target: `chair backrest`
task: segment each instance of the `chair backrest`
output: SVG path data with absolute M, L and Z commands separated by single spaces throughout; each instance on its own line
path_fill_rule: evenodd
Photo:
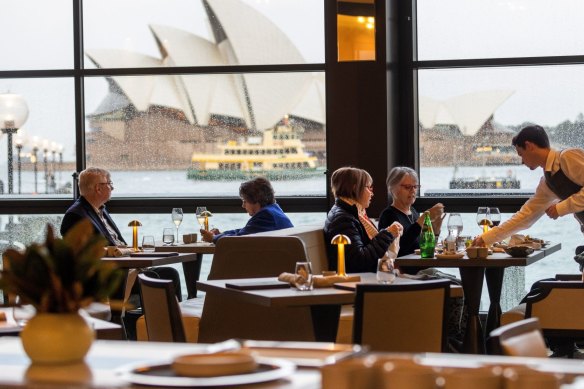
M 368 345 L 372 351 L 412 352 L 439 352 L 446 351 L 447 309 L 447 301 L 449 297 L 450 282 L 446 280 L 433 280 L 410 283 L 403 283 L 387 285 L 357 285 L 353 333 L 353 343 Z
M 274 277 L 279 275 L 283 272 L 294 272 L 296 261 L 306 261 L 306 253 L 303 242 L 299 238 L 287 236 L 280 237 L 262 236 L 242 236 L 240 237 L 224 237 L 218 240 L 208 278 L 209 280 L 263 277 Z
M 537 295 L 526 299 L 526 318 L 535 317 L 539 319 L 540 326 L 545 336 L 558 337 L 573 337 L 575 338 L 584 337 L 584 312 L 582 309 L 582 301 L 584 301 L 584 282 L 580 281 L 540 281 L 541 292 Z
M 329 270 L 329 263 L 327 255 L 327 246 L 325 242 L 324 235 L 323 224 L 317 225 L 304 225 L 278 230 L 254 234 L 251 236 L 294 236 L 301 239 L 305 246 L 308 259 L 311 263 L 312 269 L 315 274 L 321 274 L 322 271 Z
M 547 357 L 547 350 L 538 319 L 536 318 L 528 318 L 499 327 L 491 332 L 487 343 L 489 354 L 498 355 L 534 357 Z
M 144 274 L 139 274 L 138 277 L 141 290 L 141 300 L 149 341 L 172 342 L 186 342 L 185 330 L 183 326 L 179 304 L 176 297 L 174 285 L 172 280 L 167 280 L 152 278 Z

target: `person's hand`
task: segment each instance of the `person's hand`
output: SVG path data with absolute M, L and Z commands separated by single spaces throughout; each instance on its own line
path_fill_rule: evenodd
M 428 210 L 430 214 L 430 218 L 433 223 L 439 219 L 443 219 L 445 215 L 444 212 L 444 205 L 441 203 L 437 203 L 429 209 Z
M 556 204 L 552 204 L 546 211 L 546 214 L 551 218 L 555 220 L 555 218 L 556 220 L 559 216 L 557 209 Z
M 200 230 L 201 236 L 203 241 L 208 242 L 213 242 L 213 237 L 219 233 L 220 232 L 216 229 L 211 230 L 207 231 L 207 230 L 202 229 Z
M 472 246 L 477 247 L 484 247 L 485 245 L 485 243 L 481 236 L 476 236 L 472 243 Z
M 403 231 L 403 227 L 399 222 L 395 222 L 390 225 L 390 226 L 386 228 L 386 232 L 387 231 L 392 234 L 393 237 L 396 238 L 402 235 Z

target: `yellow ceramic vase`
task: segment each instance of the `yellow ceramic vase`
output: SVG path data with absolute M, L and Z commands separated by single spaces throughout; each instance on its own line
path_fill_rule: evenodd
M 94 338 L 94 331 L 82 317 L 76 313 L 64 313 L 60 314 L 48 313 L 39 313 L 29 320 L 20 335 L 24 350 L 33 363 L 50 364 L 60 364 L 77 362 L 82 361 L 89 350 Z

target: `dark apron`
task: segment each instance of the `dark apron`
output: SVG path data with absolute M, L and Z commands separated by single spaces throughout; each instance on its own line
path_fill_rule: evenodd
M 572 195 L 578 192 L 582 189 L 582 186 L 575 183 L 568 178 L 562 170 L 560 164 L 560 169 L 552 175 L 551 173 L 546 171 L 544 174 L 546 183 L 549 188 L 556 196 L 562 200 L 566 199 Z M 580 211 L 582 212 L 574 213 L 575 218 L 580 222 L 581 231 L 584 232 L 584 211 Z

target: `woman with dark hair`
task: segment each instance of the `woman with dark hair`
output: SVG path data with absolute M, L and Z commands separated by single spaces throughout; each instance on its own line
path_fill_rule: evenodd
M 346 271 L 351 273 L 362 272 L 375 272 L 379 258 L 386 256 L 389 247 L 394 240 L 401 235 L 402 229 L 401 224 L 397 222 L 386 228 L 378 231 L 375 225 L 366 215 L 366 210 L 369 206 L 373 195 L 372 178 L 365 170 L 349 167 L 344 167 L 336 170 L 331 177 L 331 188 L 336 202 L 328 213 L 324 229 L 328 252 L 329 265 L 332 270 L 337 268 L 337 247 L 330 243 L 333 237 L 339 234 L 345 235 L 352 241 L 345 248 Z
M 239 193 L 242 201 L 242 206 L 248 213 L 251 217 L 245 226 L 240 229 L 229 230 L 222 233 L 217 229 L 213 229 L 209 231 L 204 230 L 200 230 L 203 240 L 207 242 L 215 242 L 223 236 L 238 236 L 293 227 L 292 223 L 275 201 L 274 192 L 271 184 L 267 178 L 263 177 L 259 177 L 245 182 L 240 185 Z
M 419 249 L 419 238 L 424 220 L 424 215 L 419 213 L 413 206 L 419 187 L 417 174 L 413 169 L 406 167 L 394 167 L 389 173 L 386 181 L 388 192 L 392 202 L 381 214 L 378 225 L 380 229 L 384 228 L 395 222 L 398 222 L 403 225 L 404 231 L 400 241 L 400 248 L 398 256 L 402 256 L 414 253 L 414 249 Z M 444 215 L 443 211 L 444 207 L 441 203 L 437 203 L 433 207 L 429 209 L 435 235 L 439 235 L 442 222 Z

